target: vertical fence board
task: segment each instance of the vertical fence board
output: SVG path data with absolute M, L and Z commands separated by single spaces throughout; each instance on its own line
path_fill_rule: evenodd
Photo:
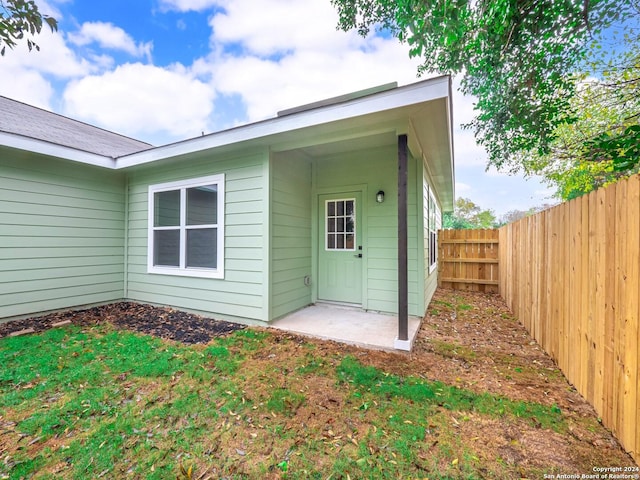
M 544 340 L 541 344 L 547 353 L 551 351 L 551 330 L 550 326 L 551 312 L 552 283 L 553 273 L 550 269 L 544 269 L 544 308 L 540 322 L 543 330 Z M 544 229 L 541 248 L 544 252 L 544 261 L 551 264 L 551 254 L 549 246 L 550 228 L 550 212 L 543 212 L 539 218 L 541 224 Z
M 638 387 L 640 386 L 637 382 L 638 360 L 638 318 L 640 285 L 639 281 L 640 271 L 640 177 L 634 176 L 628 180 L 626 201 L 624 205 L 627 224 L 626 251 L 624 255 L 626 267 L 625 277 L 626 287 L 626 296 L 623 308 L 624 312 L 625 343 L 623 349 L 624 361 L 623 380 L 623 408 L 621 419 L 625 425 L 625 430 L 622 435 L 622 442 L 626 445 L 635 445 L 634 455 L 637 459 L 640 446 L 636 442 L 638 419 Z
M 597 325 L 598 318 L 596 297 L 595 292 L 597 291 L 598 277 L 597 267 L 596 236 L 598 221 L 596 213 L 599 211 L 598 204 L 597 192 L 591 192 L 588 197 L 588 202 L 587 206 L 588 210 L 589 224 L 588 238 L 590 257 L 587 280 L 588 288 L 589 315 L 588 320 L 589 361 L 588 368 L 591 373 L 588 380 L 586 399 L 595 407 L 597 411 L 601 411 L 602 405 L 598 403 L 597 398 L 596 384 L 598 383 L 596 379 L 598 350 Z
M 614 349 L 616 305 L 616 253 L 615 244 L 609 245 L 607 241 L 612 235 L 616 239 L 616 213 L 615 208 L 616 189 L 603 189 L 606 199 L 606 227 L 604 231 L 603 249 L 605 250 L 605 263 L 606 271 L 604 287 L 605 304 L 604 341 L 604 371 L 608 379 L 604 384 L 604 408 L 603 417 L 614 433 L 618 430 L 618 426 L 613 424 L 614 388 L 615 384 L 614 369 Z
M 589 207 L 590 199 L 588 198 L 579 202 L 581 213 L 580 240 L 581 245 L 579 258 L 580 262 L 580 282 L 578 287 L 580 294 L 576 296 L 581 305 L 581 314 L 580 318 L 581 332 L 580 336 L 581 348 L 581 360 L 582 366 L 580 374 L 580 386 L 579 391 L 584 392 L 583 394 L 591 404 L 593 399 L 589 399 L 590 381 L 591 376 L 589 372 L 593 372 L 591 341 L 591 331 L 590 333 L 592 315 L 590 304 L 590 291 L 589 260 L 590 256 L 589 243 L 590 228 L 589 219 Z
M 613 432 L 620 438 L 624 438 L 627 428 L 621 420 L 624 409 L 623 405 L 624 395 L 624 374 L 625 322 L 624 307 L 626 303 L 627 289 L 626 278 L 627 264 L 625 260 L 627 241 L 627 214 L 626 207 L 628 182 L 621 182 L 617 187 L 616 192 L 615 213 L 616 223 L 615 242 L 611 241 L 609 245 L 615 245 L 615 252 L 616 256 L 615 267 L 615 314 L 612 319 L 614 336 L 613 341 L 613 367 L 612 417 Z
M 570 318 L 572 323 L 572 328 L 570 331 L 570 336 L 572 340 L 572 351 L 570 354 L 572 368 L 572 376 L 577 389 L 582 390 L 583 386 L 580 384 L 582 376 L 581 371 L 585 363 L 582 348 L 582 337 L 583 331 L 581 319 L 582 319 L 582 307 L 580 295 L 573 294 L 573 292 L 581 292 L 581 262 L 582 254 L 581 231 L 582 222 L 581 217 L 581 202 L 577 201 L 572 201 L 572 206 L 570 218 L 570 224 L 572 239 L 569 266 L 572 277 L 571 287 L 569 291 L 569 300 L 571 304 Z
M 596 282 L 595 289 L 595 301 L 594 305 L 595 313 L 594 321 L 595 325 L 594 332 L 594 341 L 596 344 L 595 373 L 594 378 L 595 384 L 594 401 L 594 405 L 604 419 L 606 401 L 605 403 L 604 380 L 604 376 L 603 371 L 605 367 L 605 329 L 607 304 L 605 294 L 605 282 L 607 267 L 606 263 L 605 238 L 607 226 L 605 221 L 606 217 L 606 198 L 604 189 L 600 189 L 596 191 L 596 230 L 594 239 L 595 267 Z
M 557 241 L 560 268 L 560 285 L 557 292 L 557 306 L 561 319 L 563 331 L 558 343 L 558 347 L 561 352 L 561 361 L 565 370 L 569 370 L 569 354 L 570 346 L 568 306 L 567 295 L 569 284 L 568 258 L 569 254 L 569 238 L 567 226 L 569 214 L 569 208 L 558 209 L 559 214 L 559 219 Z
M 499 231 L 499 292 L 529 332 L 557 363 L 567 377 L 594 407 L 602 419 L 636 461 L 640 461 L 640 350 L 640 175 L 502 227 Z
M 551 304 L 550 319 L 553 319 L 557 328 L 549 329 L 552 336 L 551 341 L 551 355 L 558 363 L 562 369 L 562 360 L 559 350 L 559 339 L 563 335 L 564 327 L 560 314 L 559 305 L 559 293 L 563 287 L 560 277 L 562 273 L 562 268 L 556 267 L 556 275 L 552 275 L 552 294 L 550 297 Z M 559 209 L 554 209 L 550 212 L 550 249 L 552 265 L 559 265 L 560 259 L 558 253 L 558 226 L 560 222 L 558 221 Z
M 526 250 L 523 253 L 522 260 L 523 264 L 529 264 L 533 252 L 532 223 L 528 217 L 525 223 L 525 228 L 524 233 L 527 246 Z M 526 313 L 524 314 L 529 318 L 531 318 L 532 306 L 531 294 L 533 289 L 533 279 L 529 276 L 524 286 L 524 290 L 522 293 L 521 302 L 523 302 L 523 307 Z

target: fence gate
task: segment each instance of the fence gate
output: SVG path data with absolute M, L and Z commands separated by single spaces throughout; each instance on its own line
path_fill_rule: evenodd
M 442 230 L 438 232 L 439 263 L 438 286 L 444 288 L 492 293 L 498 293 L 499 278 L 498 251 L 499 245 L 498 230 L 488 229 L 479 229 L 477 230 Z

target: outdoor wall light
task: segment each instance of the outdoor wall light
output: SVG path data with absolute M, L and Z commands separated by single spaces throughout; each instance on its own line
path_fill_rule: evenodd
M 384 191 L 381 190 L 377 192 L 376 197 L 376 202 L 379 203 L 383 203 L 385 194 Z

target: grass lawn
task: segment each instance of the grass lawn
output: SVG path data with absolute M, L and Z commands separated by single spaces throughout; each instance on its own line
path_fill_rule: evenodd
M 570 426 L 563 411 L 554 404 L 524 401 L 429 380 L 421 375 L 401 375 L 367 364 L 367 351 L 256 329 L 241 330 L 203 345 L 189 346 L 123 330 L 103 323 L 89 327 L 67 326 L 34 335 L 0 339 L 0 478 L 137 478 L 160 479 L 253 478 L 379 479 L 418 478 L 542 478 L 545 472 L 561 471 L 552 465 L 510 461 L 507 453 L 497 457 L 485 449 L 492 431 L 536 431 L 555 439 L 568 434 Z

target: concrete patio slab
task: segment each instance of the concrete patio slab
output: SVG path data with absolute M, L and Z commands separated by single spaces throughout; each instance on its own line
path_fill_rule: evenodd
M 401 350 L 410 350 L 421 323 L 421 317 L 409 317 L 408 327 L 409 333 L 409 341 L 401 343 L 397 342 L 398 324 L 397 316 L 364 311 L 356 307 L 338 306 L 338 305 L 318 303 L 301 309 L 271 323 L 271 327 L 316 338 L 331 340 L 378 350 L 399 351 L 396 347 L 401 345 Z

